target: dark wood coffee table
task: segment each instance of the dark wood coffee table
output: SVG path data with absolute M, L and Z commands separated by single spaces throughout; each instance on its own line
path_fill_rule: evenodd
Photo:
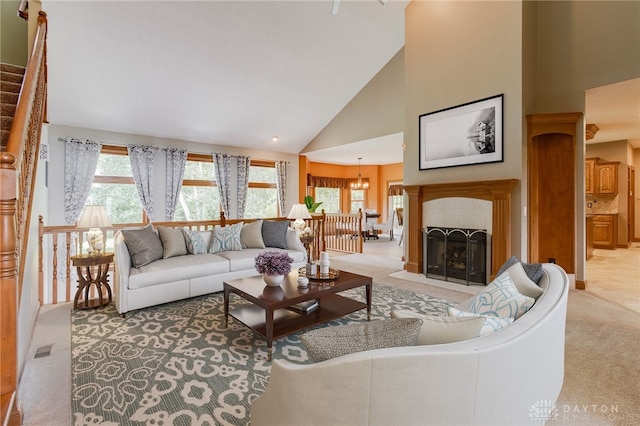
M 295 270 L 286 276 L 279 287 L 268 287 L 260 276 L 250 277 L 224 282 L 224 303 L 225 325 L 228 326 L 229 315 L 266 338 L 269 360 L 271 360 L 273 340 L 346 315 L 366 307 L 370 321 L 372 302 L 373 278 L 342 271 L 336 280 L 328 281 L 311 280 L 307 289 L 299 288 L 297 282 L 298 272 Z M 298 313 L 289 308 L 295 304 L 313 299 L 319 300 L 319 308 L 308 313 Z M 337 294 L 343 291 L 363 286 L 366 288 L 366 303 Z M 229 300 L 231 292 L 251 302 L 235 309 L 229 310 Z

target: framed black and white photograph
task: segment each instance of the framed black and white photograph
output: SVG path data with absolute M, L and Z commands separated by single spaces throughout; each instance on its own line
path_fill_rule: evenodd
M 419 115 L 419 169 L 423 170 L 503 161 L 503 94 L 433 112 Z

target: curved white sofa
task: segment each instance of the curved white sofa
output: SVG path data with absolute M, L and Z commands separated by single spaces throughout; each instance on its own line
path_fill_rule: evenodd
M 380 349 L 355 353 L 309 365 L 300 365 L 281 360 L 274 360 L 267 389 L 251 406 L 251 422 L 253 426 L 270 425 L 483 425 L 528 425 L 543 424 L 545 418 L 532 409 L 534 405 L 544 408 L 556 402 L 563 383 L 566 309 L 569 281 L 563 269 L 553 264 L 544 264 L 540 285 L 544 290 L 531 309 L 513 323 L 492 334 L 461 342 L 436 345 Z
M 224 281 L 259 275 L 255 268 L 255 258 L 258 253 L 267 250 L 287 251 L 293 259 L 292 269 L 305 266 L 307 258 L 307 251 L 294 230 L 287 229 L 287 250 L 267 247 L 263 249 L 250 248 L 237 251 L 226 251 L 214 253 L 184 255 L 157 260 L 139 268 L 133 268 L 130 255 L 121 231 L 117 232 L 114 237 L 115 270 L 114 277 L 114 299 L 117 310 L 123 316 L 129 311 L 211 293 L 222 291 Z M 201 231 L 208 246 L 213 231 Z

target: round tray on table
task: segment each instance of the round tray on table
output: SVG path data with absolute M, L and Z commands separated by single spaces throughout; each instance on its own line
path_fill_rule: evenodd
M 306 277 L 310 280 L 334 280 L 338 278 L 340 271 L 333 268 L 329 268 L 329 272 L 325 274 L 320 273 L 307 275 L 306 271 L 306 267 L 303 267 L 298 270 L 298 277 Z

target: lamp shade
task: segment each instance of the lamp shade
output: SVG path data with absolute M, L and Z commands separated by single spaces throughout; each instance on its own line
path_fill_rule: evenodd
M 110 227 L 111 224 L 106 212 L 105 206 L 99 205 L 86 205 L 85 208 L 77 226 L 80 227 L 93 228 L 97 228 Z
M 311 219 L 312 217 L 309 212 L 305 204 L 294 204 L 292 207 L 287 219 Z

